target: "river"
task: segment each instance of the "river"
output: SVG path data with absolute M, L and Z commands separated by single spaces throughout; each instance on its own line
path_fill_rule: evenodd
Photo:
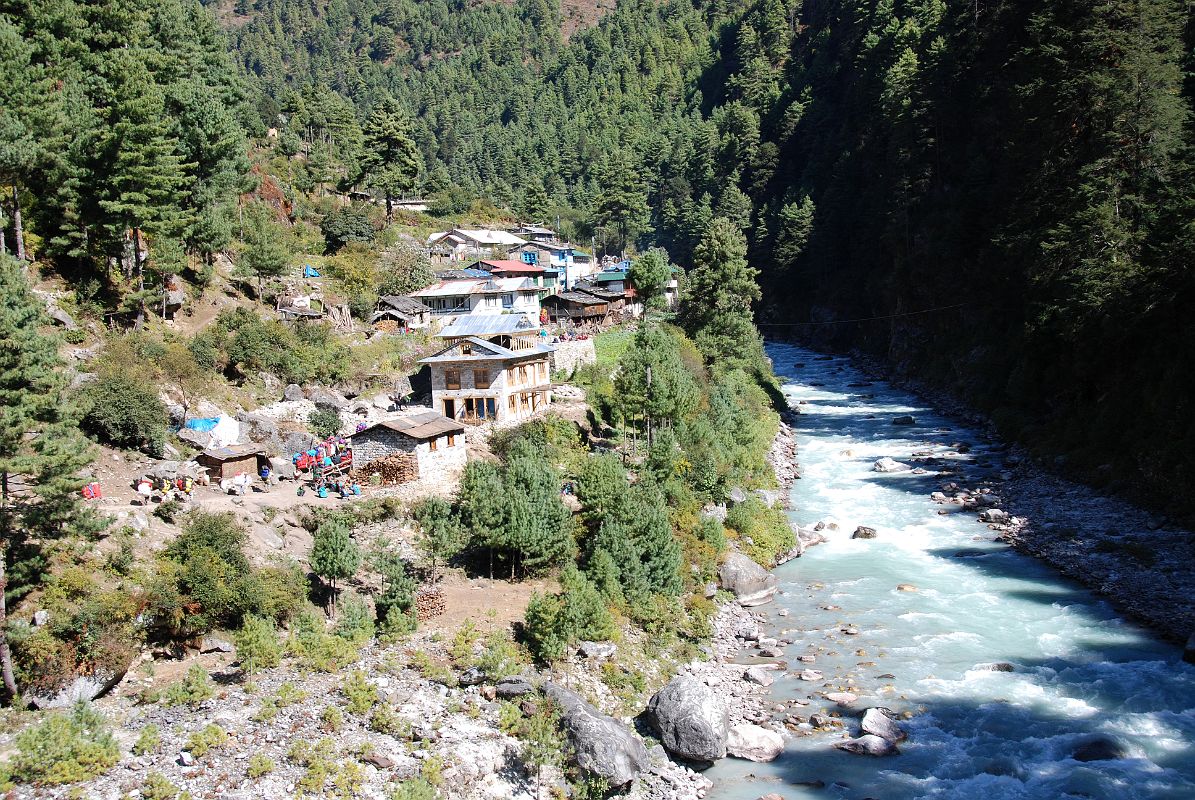
M 1181 662 L 1181 650 L 1122 618 L 1094 595 L 1006 545 L 973 512 L 933 503 L 928 496 L 946 479 L 970 486 L 1002 469 L 1000 447 L 924 406 L 916 397 L 877 381 L 871 384 L 844 359 L 820 360 L 818 354 L 793 346 L 772 343 L 768 349 L 791 404 L 801 411 L 797 429 L 801 474 L 791 493 L 793 519 L 805 525 L 834 521 L 826 542 L 776 570 L 782 595 L 762 609 L 772 620 L 773 635 L 794 640 L 785 650 L 790 671 L 771 687 L 775 701 L 809 700 L 798 716 L 837 708 L 820 694 L 849 688 L 860 697 L 851 710 L 837 709 L 855 736 L 861 709 L 875 705 L 911 715 L 900 755 L 876 759 L 833 750 L 842 733 L 815 733 L 790 739 L 784 754 L 770 765 L 725 758 L 705 773 L 716 783 L 710 800 L 752 800 L 772 791 L 784 798 L 973 798 L 997 800 L 1195 798 L 1195 667 Z M 930 452 L 969 477 L 874 472 L 873 463 L 884 455 L 907 463 L 914 452 Z M 1099 736 L 1122 746 L 1124 758 L 1081 762 L 1071 757 L 1077 747 Z M 805 683 L 792 674 L 808 666 L 824 672 L 824 680 Z M 876 539 L 850 539 L 857 524 L 877 528 Z M 974 668 L 995 661 L 1014 665 L 1009 673 Z M 914 415 L 915 427 L 894 426 L 895 415 Z M 814 655 L 814 663 L 797 663 L 800 655 Z

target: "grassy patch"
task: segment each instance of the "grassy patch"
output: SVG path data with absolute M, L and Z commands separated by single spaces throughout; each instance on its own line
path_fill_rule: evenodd
M 597 334 L 594 338 L 594 343 L 598 365 L 614 366 L 632 341 L 634 333 L 631 329 L 624 327 L 619 327 Z

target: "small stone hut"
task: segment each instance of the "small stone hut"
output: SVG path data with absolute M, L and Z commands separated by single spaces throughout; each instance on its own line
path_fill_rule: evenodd
M 230 479 L 241 473 L 257 476 L 261 466 L 269 464 L 263 447 L 252 444 L 226 446 L 206 449 L 195 458 L 199 465 L 207 469 L 209 477 L 214 481 Z
M 353 434 L 350 438 L 353 457 L 353 470 L 360 478 L 374 471 L 369 465 L 373 465 L 386 483 L 399 483 L 420 478 L 432 478 L 463 468 L 467 455 L 463 424 L 432 411 L 418 413 L 380 422 Z

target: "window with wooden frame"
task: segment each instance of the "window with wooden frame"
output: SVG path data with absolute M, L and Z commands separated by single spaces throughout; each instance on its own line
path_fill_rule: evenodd
M 433 438 L 429 440 L 429 451 L 434 452 L 438 451 L 438 438 Z
M 458 390 L 461 388 L 460 381 L 460 369 L 445 369 L 445 388 L 449 390 Z
M 489 370 L 483 369 L 474 369 L 473 371 L 474 387 L 480 389 L 489 389 L 491 386 L 491 378 Z
M 516 412 L 516 399 L 515 395 L 511 395 L 508 398 L 508 402 L 509 410 L 512 414 Z
M 447 446 L 452 448 L 455 444 L 455 434 L 447 434 Z

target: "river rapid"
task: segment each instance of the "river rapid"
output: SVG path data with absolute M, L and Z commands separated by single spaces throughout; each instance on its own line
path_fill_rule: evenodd
M 828 359 L 793 345 L 772 344 L 767 347 L 790 403 L 802 413 L 796 424 L 802 478 L 791 489 L 792 519 L 806 526 L 824 520 L 828 541 L 776 570 L 782 594 L 762 610 L 772 620 L 772 636 L 792 639 L 784 655 L 789 667 L 771 688 L 775 702 L 808 702 L 787 712 L 805 718 L 816 712 L 841 714 L 844 730 L 815 733 L 806 724 L 779 759 L 767 765 L 726 758 L 705 773 L 715 784 L 710 800 L 752 800 L 770 792 L 785 798 L 976 798 L 992 800 L 1195 798 L 1195 666 L 1181 662 L 1181 650 L 1118 616 L 1106 603 L 1036 560 L 1011 549 L 971 511 L 932 502 L 929 495 L 948 480 L 973 488 L 986 478 L 997 480 L 1003 467 L 1001 447 L 925 407 L 917 398 L 860 374 L 844 359 Z M 836 751 L 831 744 L 858 732 L 858 714 L 872 705 L 909 717 L 899 755 L 875 758 Z M 874 461 L 886 456 L 909 464 L 914 452 L 939 458 L 926 474 L 873 472 Z M 1120 747 L 1122 758 L 1083 761 L 1072 758 L 1078 748 L 1098 737 Z M 850 709 L 836 706 L 822 696 L 846 688 L 860 697 Z M 850 538 L 858 524 L 877 529 L 875 540 Z M 820 670 L 825 678 L 810 682 L 795 677 L 805 667 Z M 894 416 L 915 416 L 915 426 L 893 426 Z M 1011 665 L 1011 672 L 976 667 L 995 663 Z

